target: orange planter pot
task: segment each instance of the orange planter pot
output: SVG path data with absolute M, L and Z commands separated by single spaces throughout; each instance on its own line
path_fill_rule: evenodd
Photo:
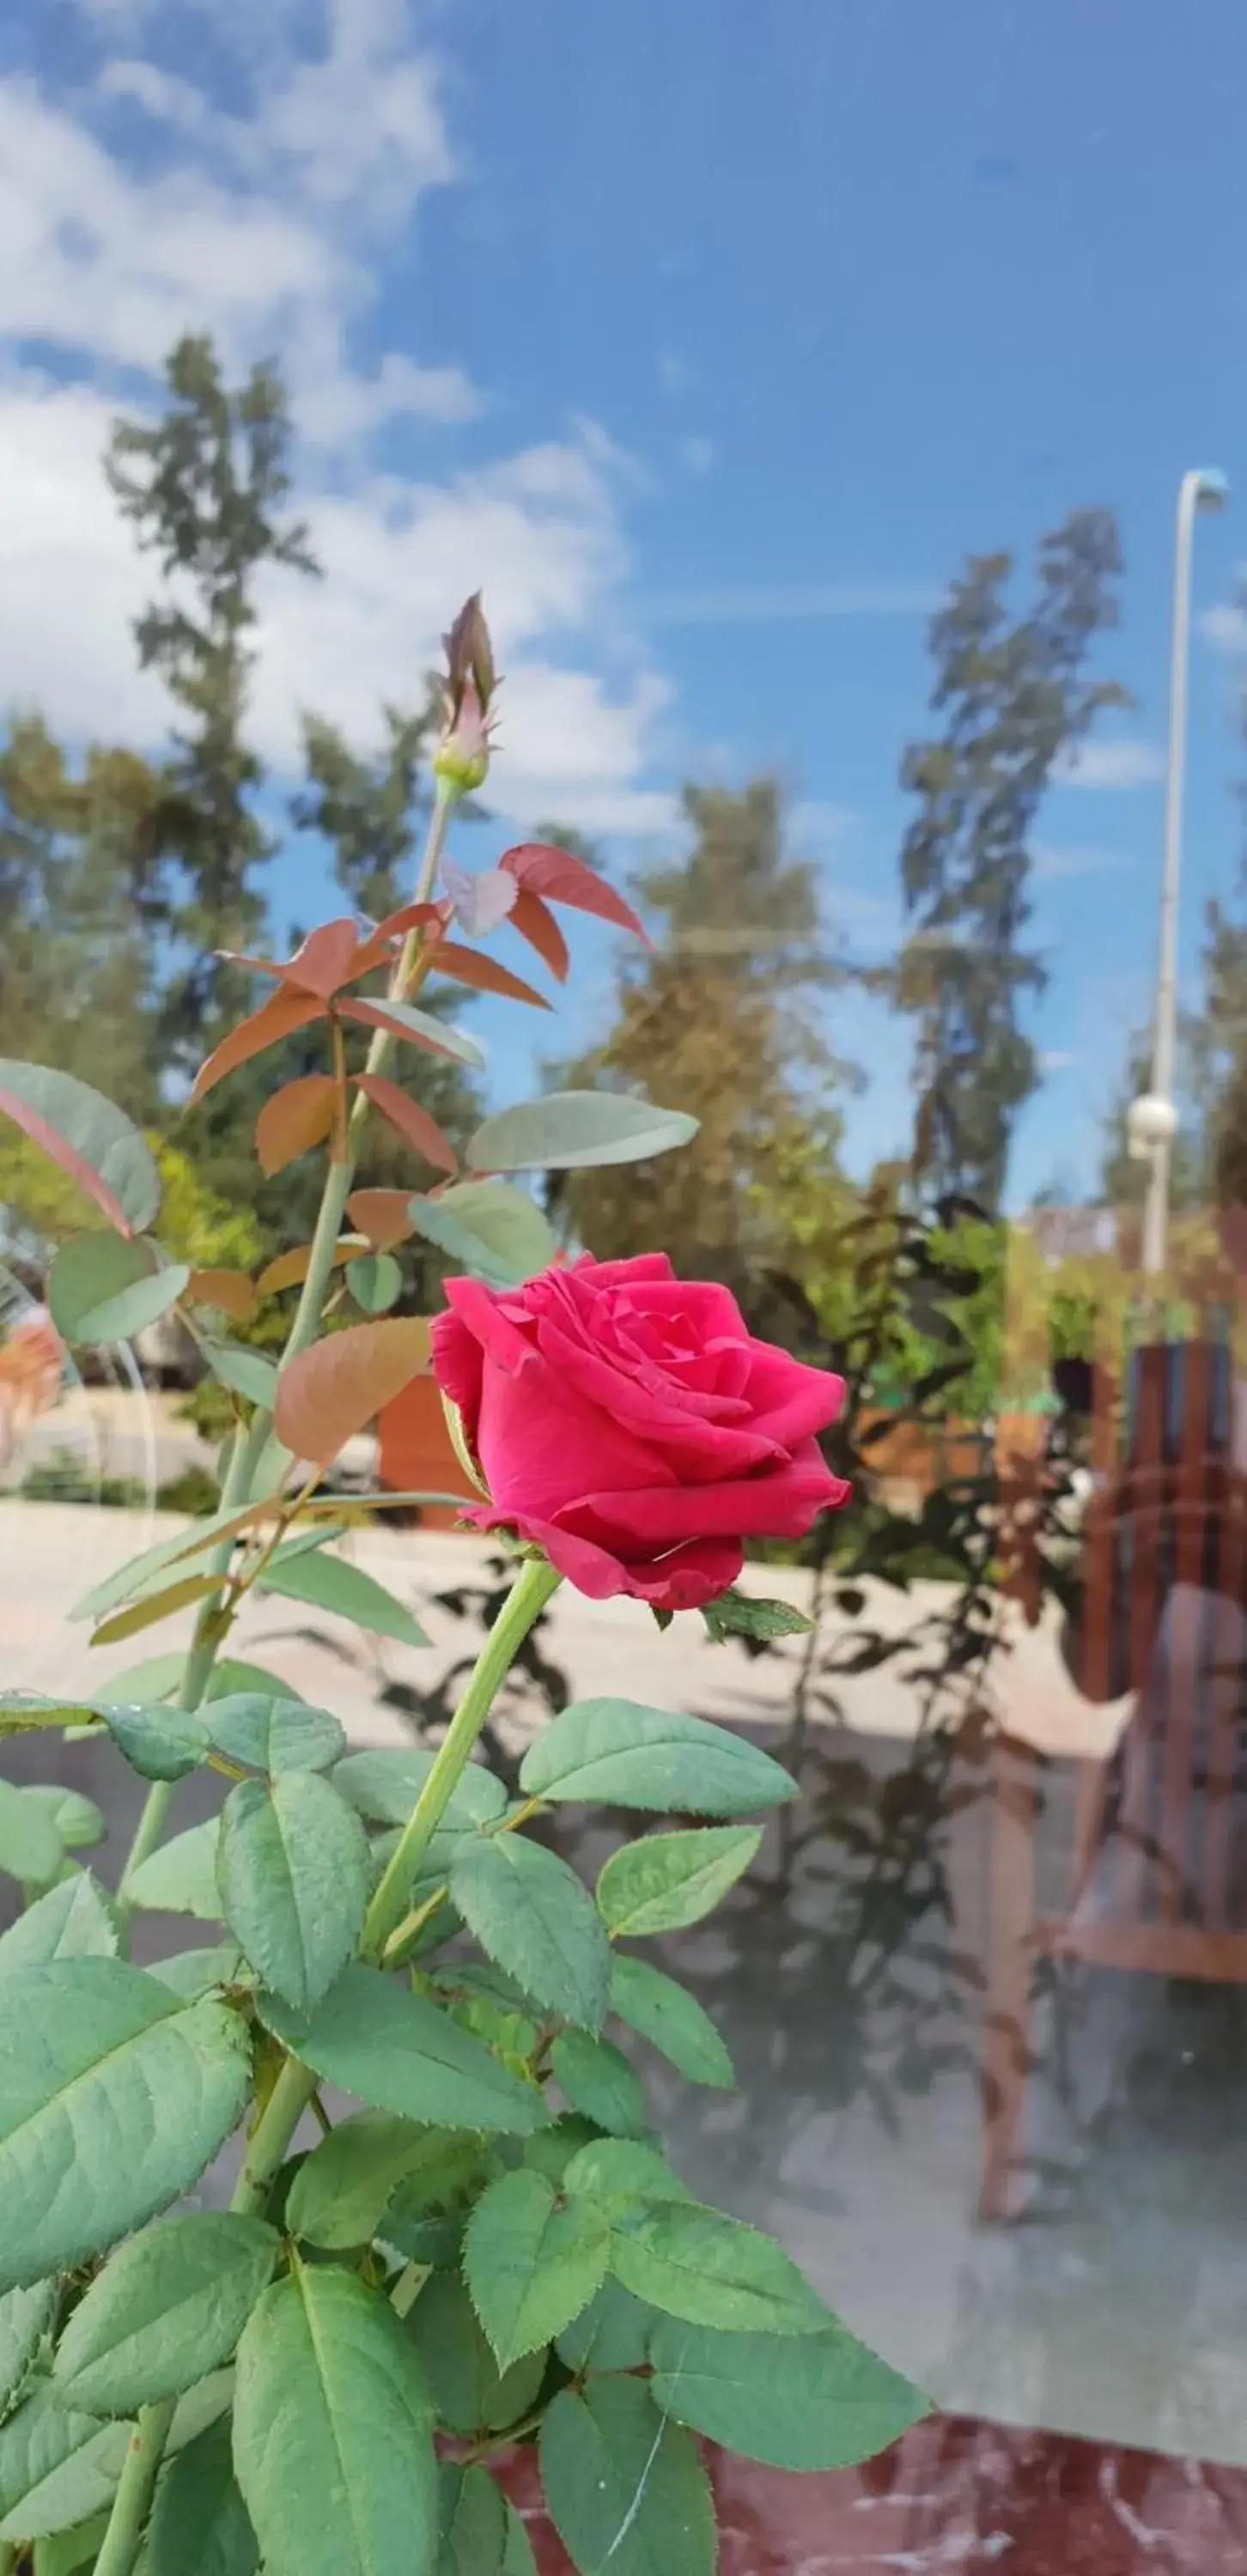
M 439 1388 L 431 1377 L 416 1377 L 377 1417 L 380 1483 L 392 1491 L 466 1491 L 466 1480 L 447 1433 Z M 430 1505 L 422 1513 L 422 1525 L 435 1531 L 455 1528 L 458 1517 L 452 1508 Z

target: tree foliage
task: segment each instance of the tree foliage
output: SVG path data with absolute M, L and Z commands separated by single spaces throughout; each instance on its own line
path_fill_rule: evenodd
M 1086 678 L 1086 663 L 1100 635 L 1116 623 L 1120 551 L 1113 517 L 1102 509 L 1074 511 L 1038 548 L 1036 597 L 1020 617 L 1011 612 L 1008 596 L 1015 560 L 1007 553 L 970 558 L 931 624 L 929 643 L 935 670 L 931 709 L 945 720 L 942 734 L 912 743 L 902 758 L 901 783 L 919 802 L 901 848 L 901 876 L 910 933 L 885 981 L 897 1004 L 916 1021 L 917 1167 L 937 1191 L 960 1190 L 992 1212 L 999 1206 L 1013 1124 L 1037 1081 L 1036 1050 L 1026 1028 L 1026 1007 L 1046 982 L 1041 959 L 1026 943 L 1033 826 L 1057 766 L 1077 751 L 1101 711 L 1129 703 L 1117 683 Z

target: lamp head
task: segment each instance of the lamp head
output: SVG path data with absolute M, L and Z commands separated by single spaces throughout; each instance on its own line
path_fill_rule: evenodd
M 1225 506 L 1229 499 L 1230 489 L 1228 478 L 1219 468 L 1204 468 L 1196 471 L 1196 506 L 1205 510 L 1216 510 Z

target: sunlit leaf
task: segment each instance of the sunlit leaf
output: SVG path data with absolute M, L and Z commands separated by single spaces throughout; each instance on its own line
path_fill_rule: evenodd
M 689 1142 L 698 1131 L 698 1121 L 685 1113 L 662 1109 L 629 1094 L 595 1090 L 554 1093 L 507 1109 L 486 1120 L 471 1139 L 466 1158 L 470 1169 L 481 1172 L 586 1168 L 644 1160 Z
M 208 1574 L 188 1575 L 156 1592 L 144 1596 L 106 1620 L 95 1630 L 91 1641 L 93 1645 L 102 1645 L 120 1641 L 160 1621 L 192 1603 L 202 1600 L 220 1588 L 221 1577 Z
M 614 2211 L 611 2267 L 624 2286 L 665 2314 L 732 2332 L 762 2331 L 801 2339 L 826 2327 L 829 2312 L 781 2246 L 760 2231 L 696 2202 L 674 2199 L 655 2206 L 637 2205 Z
M 409 1193 L 405 1190 L 372 1188 L 356 1191 L 348 1198 L 346 1211 L 357 1232 L 380 1250 L 386 1250 L 409 1238 L 413 1230 L 408 1210 Z
M 435 1197 L 416 1196 L 409 1203 L 410 1216 L 419 1232 L 465 1269 L 496 1288 L 517 1284 L 549 1266 L 559 1251 L 558 1240 L 544 1215 L 527 1193 L 503 1181 L 478 1179 L 453 1184 Z
M 359 1818 L 323 1777 L 311 1770 L 294 1770 L 267 1782 L 244 1780 L 231 1791 L 222 1814 L 216 1864 L 223 1919 L 268 1987 L 301 2013 L 312 2010 L 351 1954 L 362 1926 L 368 1891 L 368 1846 Z
M 452 1173 L 459 1167 L 454 1149 L 432 1116 L 394 1082 L 380 1075 L 364 1072 L 354 1076 L 355 1085 L 401 1137 L 435 1168 Z M 373 1199 L 389 1194 L 370 1192 L 356 1195 Z
M 541 898 L 530 890 L 520 888 L 510 914 L 511 923 L 541 957 L 559 982 L 566 981 L 570 965 L 570 953 L 560 925 Z
M 502 2370 L 561 2333 L 588 2304 L 607 2276 L 611 2236 L 609 2219 L 586 2200 L 561 2204 L 553 2186 L 540 2173 L 522 2168 L 501 2176 L 477 2199 L 464 2236 L 464 2276 L 477 2313 Z
M 323 1142 L 332 1129 L 338 1095 L 336 1081 L 329 1074 L 311 1074 L 289 1081 L 267 1099 L 257 1117 L 255 1140 L 258 1159 L 266 1176 L 272 1177 L 304 1153 Z
M 310 1244 L 297 1247 L 275 1257 L 260 1274 L 256 1282 L 257 1296 L 261 1298 L 277 1294 L 292 1286 L 300 1285 L 306 1277 L 310 1266 L 312 1248 Z M 340 1239 L 334 1249 L 331 1266 L 340 1267 L 365 1254 L 369 1247 L 362 1241 Z
M 559 1856 L 518 1832 L 465 1836 L 455 1849 L 450 1871 L 450 1899 L 489 1957 L 508 1966 L 526 1993 L 547 2010 L 594 2031 L 600 2028 L 606 2006 L 611 1957 L 599 1917 L 579 1876 Z
M 651 944 L 638 915 L 598 872 L 570 853 L 554 845 L 532 842 L 513 846 L 504 853 L 498 865 L 513 875 L 522 889 L 549 902 L 559 902 L 634 932 L 647 946 Z
M 353 1001 L 339 1004 L 340 1015 L 365 1025 L 382 1029 L 389 1034 L 480 1070 L 485 1062 L 482 1051 L 475 1041 L 449 1023 L 445 1023 L 407 1003 L 387 999 L 383 1002 Z
M 236 1323 L 243 1324 L 252 1318 L 258 1302 L 255 1285 L 247 1273 L 225 1269 L 199 1269 L 191 1271 L 186 1293 L 190 1300 L 223 1313 Z
M 292 989 L 279 989 L 222 1040 L 201 1066 L 189 1097 L 188 1108 L 197 1104 L 221 1079 L 280 1040 L 325 1015 L 322 1001 Z
M 759 1828 L 724 1827 L 654 1834 L 624 1845 L 607 1860 L 597 1882 L 597 1904 L 613 1937 L 635 1938 L 687 1927 L 709 1914 L 755 1856 L 762 1836 Z
M 428 1365 L 429 1327 L 422 1318 L 392 1318 L 348 1328 L 319 1341 L 286 1363 L 281 1372 L 274 1416 L 277 1435 L 297 1457 L 327 1463 Z
M 547 999 L 536 989 L 491 957 L 455 942 L 444 939 L 438 942 L 433 958 L 434 971 L 460 984 L 507 998 L 519 1000 L 543 1009 L 551 1008 Z
M 525 2136 L 543 2124 L 545 2113 L 539 2091 L 511 2074 L 479 2043 L 424 1997 L 372 1969 L 357 1964 L 346 1969 L 311 2016 L 301 2016 L 267 1996 L 260 2005 L 267 2024 L 305 2064 L 364 2103 L 429 2125 L 490 2129 Z

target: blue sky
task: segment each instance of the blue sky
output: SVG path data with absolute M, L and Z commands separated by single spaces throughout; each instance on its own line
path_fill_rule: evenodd
M 1239 506 L 1199 527 L 1183 953 L 1190 978 L 1205 895 L 1232 888 L 1240 849 L 1236 568 L 1247 551 L 1247 286 L 1242 269 L 1247 21 L 1239 0 L 1043 0 L 678 0 L 402 6 L 400 0 L 250 9 L 232 0 L 12 0 L 0 46 L 0 207 L 10 252 L 0 292 L 0 562 L 9 603 L 0 695 L 38 697 L 71 732 L 128 729 L 158 740 L 164 709 L 127 671 L 120 638 L 145 581 L 111 519 L 94 460 L 112 404 L 149 399 L 160 352 L 184 324 L 211 326 L 232 362 L 279 350 L 307 429 L 300 480 L 329 577 L 314 595 L 277 582 L 267 599 L 257 729 L 278 775 L 294 758 L 296 706 L 307 699 L 367 741 L 382 696 L 402 697 L 461 591 L 483 580 L 510 679 L 495 802 L 520 827 L 551 810 L 607 836 L 619 869 L 669 837 L 678 784 L 777 767 L 792 789 L 796 841 L 819 861 L 829 936 L 868 958 L 895 940 L 900 746 L 925 721 L 925 612 L 966 551 L 1032 546 L 1071 506 L 1104 501 L 1119 513 L 1127 562 L 1123 625 L 1102 659 L 1140 701 L 1046 808 L 1038 836 L 1036 935 L 1053 977 L 1036 1029 L 1050 1067 L 1017 1143 L 1014 1198 L 1058 1175 L 1080 1190 L 1094 1173 L 1097 1122 L 1147 998 L 1155 937 L 1172 505 L 1183 467 L 1217 462 L 1243 490 Z M 835 1038 L 871 1075 L 850 1127 L 856 1160 L 898 1144 L 907 1124 L 904 1037 L 872 1008 L 833 1004 Z M 564 1028 L 572 1040 L 601 1019 L 610 952 L 590 934 Z M 480 1013 L 500 1092 L 527 1074 L 515 1018 Z M 308 915 L 317 861 L 304 848 L 281 863 L 278 902 Z

